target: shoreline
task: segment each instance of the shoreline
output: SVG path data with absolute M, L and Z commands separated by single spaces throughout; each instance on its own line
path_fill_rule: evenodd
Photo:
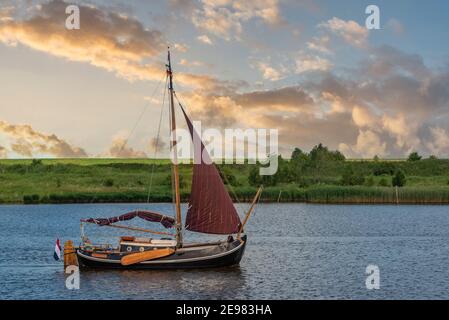
M 339 205 L 414 205 L 418 206 L 423 205 L 449 205 L 449 201 L 416 201 L 412 200 L 400 201 L 383 201 L 361 200 L 356 201 L 346 200 L 322 201 L 318 200 L 308 201 L 293 201 L 295 200 L 287 201 L 280 201 L 265 199 L 258 202 L 261 204 L 294 204 Z M 169 204 L 173 202 L 169 201 L 134 201 L 103 201 L 99 199 L 88 201 L 69 201 L 65 202 L 61 201 L 57 202 L 46 201 L 32 202 L 26 202 L 28 203 L 18 201 L 16 202 L 0 202 L 0 205 L 4 206 L 13 205 L 56 205 L 79 204 Z M 246 200 L 244 201 L 234 201 L 234 204 L 251 204 L 252 201 Z M 188 199 L 182 199 L 181 204 L 188 204 Z
M 265 186 L 260 199 L 260 203 L 358 204 L 368 204 L 441 205 L 449 204 L 449 158 L 440 160 L 421 160 L 416 162 L 398 161 L 352 161 L 312 162 L 308 164 L 319 167 L 298 167 L 298 163 L 282 160 L 277 176 L 264 177 L 261 181 L 255 181 L 253 166 L 247 164 L 222 166 L 219 171 L 225 178 L 225 184 L 234 203 L 251 203 L 259 185 Z M 169 160 L 109 159 L 45 159 L 43 160 L 0 160 L 0 204 L 50 204 L 113 203 L 172 203 L 171 168 Z M 189 201 L 192 165 L 179 165 L 181 202 Z M 391 185 L 395 168 L 401 168 L 406 174 L 406 186 L 396 188 Z M 349 177 L 346 172 L 352 172 Z

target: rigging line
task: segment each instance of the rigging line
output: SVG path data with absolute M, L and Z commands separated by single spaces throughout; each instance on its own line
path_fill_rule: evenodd
M 163 96 L 162 105 L 160 114 L 156 140 L 154 156 L 154 160 L 155 160 L 157 155 L 159 143 L 161 125 L 163 114 L 165 104 L 165 100 L 167 88 L 168 76 L 166 76 L 165 86 Z M 151 202 L 150 201 L 150 196 L 152 188 L 153 178 L 154 175 L 155 161 L 153 161 L 150 178 L 150 180 L 147 197 L 147 203 Z
M 242 207 L 242 204 L 236 193 L 234 189 L 230 183 L 229 180 L 224 173 L 224 172 L 221 171 L 217 165 L 215 165 L 218 171 L 222 173 L 221 176 L 225 179 L 229 189 L 234 197 L 237 203 L 236 204 L 242 212 L 245 212 L 245 208 Z M 178 97 L 175 91 L 174 94 L 174 95 L 177 101 L 181 108 L 183 108 L 179 98 Z
M 130 139 L 141 120 L 151 102 L 150 102 L 146 104 L 136 121 L 130 133 L 122 145 L 118 153 L 119 156 L 123 150 L 126 146 L 129 140 Z M 153 92 L 150 97 L 150 100 L 154 98 L 155 94 L 159 88 L 164 78 L 161 78 L 161 79 L 157 84 Z M 166 77 L 166 74 L 163 75 Z

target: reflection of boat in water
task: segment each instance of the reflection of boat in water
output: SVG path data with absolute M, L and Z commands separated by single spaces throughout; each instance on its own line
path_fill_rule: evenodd
M 208 234 L 228 235 L 227 239 L 211 243 L 184 243 L 183 237 L 177 156 L 176 136 L 172 135 L 171 147 L 174 160 L 173 169 L 174 200 L 176 212 L 176 218 L 169 217 L 156 212 L 144 210 L 133 211 L 116 217 L 95 219 L 93 218 L 81 220 L 82 224 L 88 223 L 156 234 L 164 237 L 158 239 L 124 236 L 120 238 L 118 247 L 113 247 L 109 245 L 93 245 L 85 235 L 82 227 L 82 242 L 79 247 L 74 248 L 71 242 L 65 244 L 65 264 L 73 264 L 77 262 L 83 267 L 130 269 L 161 269 L 218 267 L 237 265 L 243 256 L 247 241 L 247 236 L 243 234 L 245 225 L 260 196 L 261 189 L 259 189 L 242 223 L 217 169 L 196 132 L 186 112 L 178 99 L 179 106 L 187 123 L 194 146 L 194 159 L 192 183 L 189 205 L 186 215 L 185 230 Z M 159 222 L 166 228 L 175 228 L 176 234 L 114 224 L 118 222 L 130 220 L 137 217 L 150 222 Z M 170 127 L 173 133 L 176 129 L 176 120 L 174 106 L 173 76 L 169 51 L 167 69 L 170 115 Z
M 116 269 L 84 268 L 82 278 L 83 283 L 96 283 L 100 278 L 102 282 L 113 283 L 120 296 L 125 296 L 129 299 L 175 299 L 180 297 L 180 293 L 183 299 L 235 299 L 235 292 L 239 292 L 241 297 L 246 297 L 246 293 L 247 280 L 244 269 L 240 265 L 215 268 L 179 269 L 156 269 L 152 270 L 140 269 Z

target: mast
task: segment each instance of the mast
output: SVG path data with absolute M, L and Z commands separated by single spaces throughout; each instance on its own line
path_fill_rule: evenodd
M 175 195 L 176 217 L 176 232 L 177 248 L 182 247 L 182 227 L 181 206 L 180 201 L 179 178 L 179 173 L 177 153 L 176 129 L 176 122 L 174 106 L 173 74 L 172 73 L 170 52 L 170 48 L 168 46 L 168 58 L 167 73 L 169 77 L 170 106 L 171 115 L 170 124 L 172 135 L 171 144 L 173 155 L 173 170 L 175 189 Z

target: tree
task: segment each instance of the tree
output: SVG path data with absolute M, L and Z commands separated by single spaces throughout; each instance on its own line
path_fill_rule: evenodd
M 297 148 L 295 148 L 291 155 L 291 160 L 293 161 L 300 160 L 305 154 L 301 149 Z
M 405 175 L 402 170 L 398 169 L 392 179 L 392 184 L 393 186 L 402 187 L 406 184 L 406 179 Z
M 377 161 L 378 163 L 379 159 L 378 155 L 375 155 L 373 159 L 376 163 Z
M 387 175 L 393 175 L 396 169 L 396 165 L 392 162 L 383 162 L 385 161 L 381 162 L 376 163 L 376 164 L 373 169 L 373 174 L 374 176 Z
M 430 155 L 429 158 L 429 160 L 437 160 L 438 158 L 434 155 Z
M 417 161 L 421 160 L 422 157 L 416 152 L 412 152 L 408 157 L 408 161 Z
M 33 166 L 33 167 L 42 165 L 42 160 L 40 159 L 32 159 L 31 166 Z
M 257 187 L 262 185 L 267 186 L 275 186 L 278 182 L 278 178 L 277 174 L 271 175 L 260 175 L 259 168 L 260 170 L 260 166 L 252 166 L 248 176 L 248 183 L 252 186 L 253 186 Z
M 259 172 L 259 167 L 258 165 L 256 166 L 252 166 L 248 176 L 248 183 L 252 186 L 257 187 L 261 185 L 262 185 L 262 177 Z

